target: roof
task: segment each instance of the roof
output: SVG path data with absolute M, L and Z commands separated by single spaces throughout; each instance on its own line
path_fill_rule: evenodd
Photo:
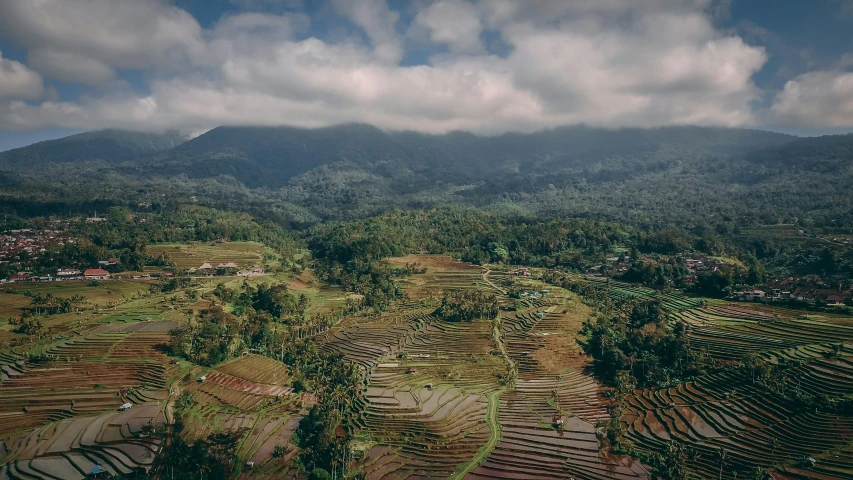
M 198 268 L 201 269 L 213 269 L 213 266 L 209 263 L 204 263 Z
M 104 468 L 102 466 L 98 465 L 94 465 L 92 468 L 91 473 L 93 474 L 97 474 L 105 472 Z
M 109 272 L 105 270 L 98 268 L 94 268 L 96 269 L 88 269 L 84 271 L 84 275 L 109 275 Z
M 225 268 L 238 268 L 236 264 L 233 262 L 229 262 L 225 264 L 222 266 Z

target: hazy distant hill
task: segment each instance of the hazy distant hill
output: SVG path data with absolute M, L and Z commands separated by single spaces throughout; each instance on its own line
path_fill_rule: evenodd
M 807 138 L 799 138 L 780 147 L 770 148 L 757 151 L 748 157 L 750 161 L 771 167 L 810 171 L 820 171 L 828 173 L 839 172 L 853 168 L 853 133 L 844 135 L 831 135 Z
M 682 154 L 686 156 L 732 155 L 757 148 L 779 146 L 796 138 L 782 134 L 753 130 L 688 127 L 607 130 L 584 127 L 568 127 L 527 134 L 508 134 L 492 137 L 482 137 L 460 132 L 443 135 L 427 135 L 410 132 L 385 132 L 367 125 L 352 124 L 318 129 L 303 129 L 288 127 L 219 127 L 144 162 L 141 168 L 168 175 L 185 174 L 193 179 L 229 175 L 250 186 L 283 187 L 294 177 L 321 166 L 343 162 L 361 167 L 384 177 L 418 183 L 440 181 L 464 182 L 485 180 L 484 175 L 527 175 L 549 174 L 591 167 L 599 163 L 625 160 L 631 163 L 656 162 L 661 155 Z
M 40 167 L 50 163 L 63 163 L 99 160 L 114 164 L 119 162 L 137 159 L 169 150 L 183 142 L 186 139 L 176 132 L 161 134 L 141 133 L 116 130 L 103 130 L 74 135 L 54 140 L 43 141 L 24 147 L 0 153 L 0 168 L 25 168 Z

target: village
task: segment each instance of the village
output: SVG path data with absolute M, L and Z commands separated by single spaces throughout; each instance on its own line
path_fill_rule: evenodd
M 77 269 L 73 268 L 58 268 L 55 274 L 36 275 L 26 271 L 20 271 L 10 275 L 6 278 L 0 278 L 0 284 L 6 283 L 35 282 L 70 281 L 78 280 L 99 281 L 117 278 L 136 280 L 145 280 L 175 277 L 175 271 L 163 271 L 144 273 L 124 273 L 114 274 L 102 268 Z M 256 277 L 265 275 L 263 267 L 259 265 L 255 265 L 248 269 L 240 270 L 236 264 L 231 262 L 224 264 L 220 264 L 216 266 L 206 263 L 197 268 L 191 268 L 182 273 L 192 277 L 212 277 L 221 276 Z M 112 259 L 103 262 L 107 265 L 118 265 L 118 260 Z
M 56 265 L 52 259 L 48 262 L 40 261 L 51 249 L 76 244 L 77 240 L 57 229 L 18 229 L 1 232 L 0 237 L 0 283 L 84 281 L 101 281 L 113 279 L 147 280 L 184 275 L 195 277 L 237 276 L 246 277 L 264 276 L 264 268 L 259 265 L 241 268 L 238 264 L 232 261 L 214 264 L 207 262 L 188 268 L 178 268 L 173 265 L 159 268 L 147 268 L 141 272 L 128 271 L 119 257 L 109 257 L 88 265 Z M 95 222 L 96 218 L 90 218 L 86 220 Z M 45 263 L 50 266 L 45 269 Z
M 842 282 L 838 282 L 834 285 L 830 285 L 818 278 L 800 278 L 790 277 L 783 279 L 771 281 L 761 287 L 745 288 L 732 292 L 728 299 L 742 301 L 767 302 L 800 302 L 829 307 L 836 307 L 853 306 L 853 288 L 849 285 L 845 286 Z
M 47 251 L 47 247 L 52 244 L 60 246 L 75 243 L 74 239 L 65 235 L 59 230 L 45 229 L 41 230 L 31 229 L 19 229 L 4 231 L 0 236 L 0 264 L 7 264 L 19 262 L 23 260 L 37 258 Z
M 605 263 L 591 267 L 585 274 L 589 277 L 611 277 L 628 281 L 640 281 L 653 287 L 643 275 L 649 271 L 656 272 L 655 268 L 665 266 L 666 273 L 665 284 L 656 286 L 673 286 L 689 291 L 700 275 L 718 272 L 726 273 L 734 271 L 736 266 L 720 258 L 714 258 L 696 254 L 683 253 L 672 256 L 653 254 L 643 255 L 636 259 L 626 256 L 607 258 Z M 769 278 L 754 285 L 733 285 L 727 291 L 726 299 L 736 301 L 793 303 L 808 304 L 827 308 L 853 306 L 853 282 L 832 280 L 815 275 L 798 277 Z M 529 276 L 529 271 L 521 269 L 515 275 Z

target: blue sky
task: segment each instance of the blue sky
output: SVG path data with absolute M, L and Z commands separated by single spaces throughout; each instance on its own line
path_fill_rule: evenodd
M 804 135 L 850 132 L 853 124 L 853 0 L 774 1 L 765 0 L 419 0 L 5 0 L 0 6 L 0 150 L 91 129 L 118 128 L 146 131 L 181 129 L 191 136 L 218 125 L 293 125 L 311 127 L 360 121 L 388 129 L 407 129 L 436 133 L 462 129 L 482 134 L 533 130 L 578 123 L 607 127 L 699 124 L 770 129 Z

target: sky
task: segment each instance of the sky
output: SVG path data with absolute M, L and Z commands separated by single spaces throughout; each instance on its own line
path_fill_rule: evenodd
M 107 0 L 0 0 L 0 151 L 77 132 L 107 128 L 152 131 L 179 129 L 191 137 L 219 125 L 284 125 L 316 127 L 353 122 L 368 123 L 384 129 L 439 133 L 462 130 L 490 136 L 510 131 L 527 132 L 573 124 L 618 128 L 627 126 L 704 125 L 770 129 L 803 135 L 850 132 L 853 126 L 853 0 Z

